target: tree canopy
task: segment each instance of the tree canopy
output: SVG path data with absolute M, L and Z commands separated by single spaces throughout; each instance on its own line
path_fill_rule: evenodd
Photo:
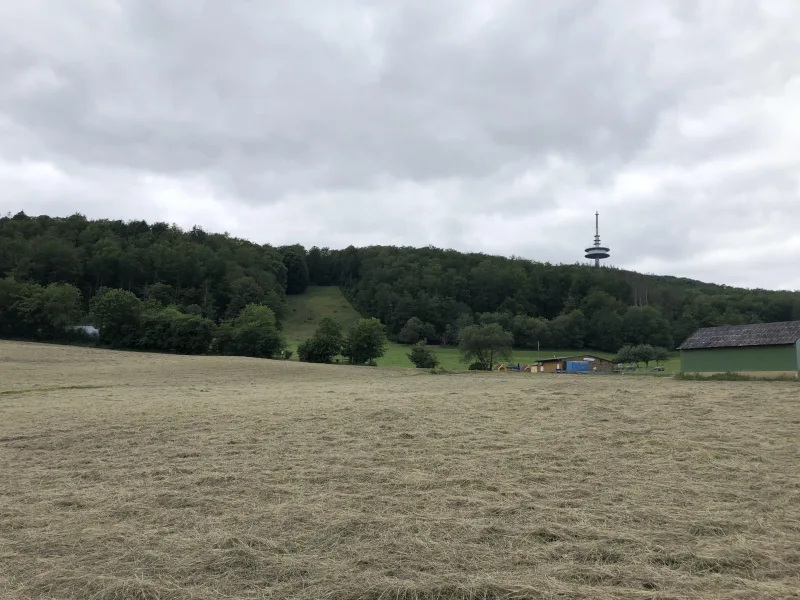
M 278 330 L 274 312 L 267 306 L 251 304 L 244 308 L 236 318 L 222 324 L 217 338 L 218 350 L 221 354 L 239 355 L 266 358 L 276 358 L 281 356 L 287 347 L 287 342 Z
M 388 342 L 383 324 L 377 318 L 361 318 L 350 330 L 344 343 L 343 355 L 347 357 L 350 363 L 360 365 L 368 364 L 383 356 L 387 350 Z
M 459 335 L 468 326 L 494 324 L 511 333 L 514 347 L 585 348 L 615 352 L 623 345 L 651 345 L 671 349 L 699 327 L 800 319 L 800 293 L 735 288 L 673 277 L 647 275 L 606 267 L 597 270 L 585 265 L 560 265 L 444 249 L 376 246 L 338 250 L 297 245 L 274 247 L 195 227 L 187 232 L 171 224 L 136 221 L 90 220 L 80 214 L 59 218 L 19 214 L 0 217 L 0 335 L 44 339 L 60 335 L 62 328 L 78 319 L 95 317 L 108 323 L 102 342 L 118 346 L 141 347 L 141 323 L 166 331 L 164 323 L 178 313 L 208 320 L 223 335 L 249 304 L 269 307 L 279 332 L 286 309 L 285 295 L 303 293 L 309 285 L 338 285 L 362 316 L 379 320 L 390 338 L 410 345 L 424 339 L 431 343 L 458 344 Z M 158 345 L 175 349 L 183 346 L 161 340 Z M 155 317 L 155 312 L 172 307 L 172 312 Z M 209 324 L 187 320 L 205 331 Z M 101 301 L 110 290 L 119 290 Z
M 479 370 L 489 370 L 493 367 L 495 360 L 506 360 L 511 358 L 513 338 L 512 334 L 505 330 L 497 323 L 482 325 L 472 325 L 462 330 L 459 342 L 459 348 L 462 362 L 470 365 L 474 364 Z

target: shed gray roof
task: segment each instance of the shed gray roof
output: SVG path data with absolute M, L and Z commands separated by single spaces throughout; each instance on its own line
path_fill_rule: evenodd
M 703 328 L 698 330 L 688 338 L 679 346 L 680 350 L 711 348 L 722 348 L 784 345 L 795 344 L 800 338 L 800 321 L 790 321 L 759 324 L 737 325 Z

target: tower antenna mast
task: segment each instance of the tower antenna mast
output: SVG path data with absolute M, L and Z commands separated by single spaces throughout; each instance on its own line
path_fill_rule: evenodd
M 601 245 L 599 230 L 599 212 L 595 213 L 596 220 L 596 232 L 594 238 L 594 243 L 592 247 L 586 249 L 585 257 L 588 259 L 594 259 L 595 265 L 594 263 L 595 268 L 599 268 L 601 259 L 610 258 L 610 249 Z

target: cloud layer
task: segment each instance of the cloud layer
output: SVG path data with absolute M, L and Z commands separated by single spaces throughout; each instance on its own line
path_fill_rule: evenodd
M 616 266 L 743 286 L 800 289 L 800 107 L 800 5 L 793 0 L 762 2 L 576 0 L 556 2 L 446 0 L 430 3 L 407 0 L 383 4 L 346 0 L 334 3 L 319 0 L 224 3 L 210 0 L 74 0 L 68 3 L 30 0 L 0 5 L 0 147 L 0 210 L 65 215 L 78 211 L 94 218 L 143 218 L 226 231 L 261 242 L 332 246 L 377 244 L 434 245 L 569 263 L 584 260 L 582 250 L 592 242 L 595 209 L 601 212 L 601 234 Z

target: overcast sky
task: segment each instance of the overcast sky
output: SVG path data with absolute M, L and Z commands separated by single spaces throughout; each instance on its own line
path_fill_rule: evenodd
M 557 0 L 396 0 L 381 2 L 350 0 L 27 0 L 0 4 L 0 212 L 156 220 L 226 232 L 262 243 L 331 246 L 382 244 L 449 247 L 563 263 L 583 262 L 583 249 L 593 242 L 595 210 L 600 211 L 601 236 L 615 266 L 749 287 L 800 289 L 800 7 L 798 0 Z

